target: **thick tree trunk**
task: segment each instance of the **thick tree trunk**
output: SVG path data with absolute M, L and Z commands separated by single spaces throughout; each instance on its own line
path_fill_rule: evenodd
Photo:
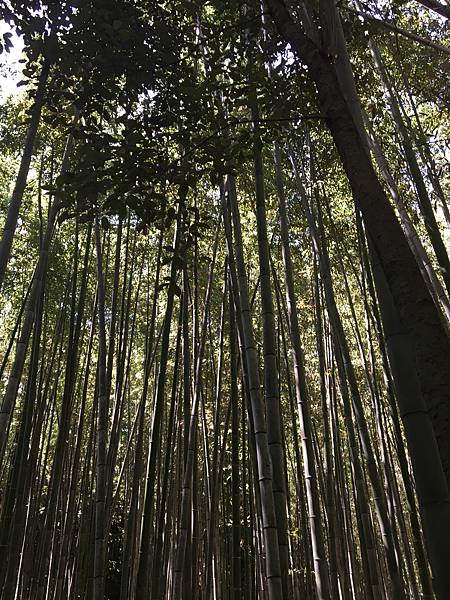
M 442 238 L 426 186 L 413 147 L 412 143 L 401 114 L 400 107 L 380 52 L 376 44 L 370 39 L 369 45 L 375 65 L 388 96 L 392 114 L 395 124 L 403 149 L 405 157 L 417 195 L 420 212 L 423 218 L 434 252 L 436 256 L 447 291 L 450 295 L 450 263 L 446 248 Z
M 441 283 L 435 272 L 427 253 L 408 214 L 402 198 L 395 181 L 390 171 L 385 157 L 366 115 L 364 115 L 370 143 L 374 157 L 391 195 L 396 205 L 401 221 L 403 230 L 409 245 L 429 290 L 438 305 L 440 303 L 447 319 L 450 323 L 450 303 Z
M 393 210 L 371 164 L 349 108 L 342 94 L 331 60 L 310 40 L 293 20 L 283 0 L 266 0 L 279 32 L 298 56 L 308 67 L 310 75 L 317 87 L 320 106 L 337 148 L 357 205 L 362 212 L 364 221 L 380 260 L 390 291 L 404 327 L 411 335 L 414 366 L 417 371 L 423 396 L 431 416 L 447 481 L 450 481 L 450 371 L 448 363 L 450 354 L 450 340 L 440 321 L 439 316 L 399 225 Z
M 382 270 L 377 259 L 376 251 L 371 250 L 371 261 L 383 322 L 390 363 L 394 378 L 398 402 L 412 463 L 427 548 L 433 574 L 436 597 L 443 600 L 447 597 L 450 586 L 450 571 L 448 567 L 450 559 L 450 500 L 445 478 L 439 461 L 438 450 L 430 419 L 426 410 L 415 371 L 410 350 L 411 346 L 410 334 L 403 330 Z

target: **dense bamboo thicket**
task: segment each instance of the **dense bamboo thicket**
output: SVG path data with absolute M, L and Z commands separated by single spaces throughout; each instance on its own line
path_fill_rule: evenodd
M 448 84 L 450 7 L 446 0 L 259 2 L 112 0 L 0 0 L 2 80 L 4 88 L 0 113 L 0 600 L 409 600 L 450 599 L 450 412 L 449 109 Z

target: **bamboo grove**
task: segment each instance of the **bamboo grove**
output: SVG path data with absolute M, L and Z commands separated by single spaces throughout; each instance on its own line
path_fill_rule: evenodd
M 450 596 L 450 289 L 449 234 L 448 3 L 437 0 L 262 2 L 111 0 L 1 0 L 3 66 L 18 39 L 24 45 L 20 66 L 23 92 L 4 99 L 0 111 L 0 290 L 0 596 L 2 600 L 168 600 L 306 600 L 447 600 Z

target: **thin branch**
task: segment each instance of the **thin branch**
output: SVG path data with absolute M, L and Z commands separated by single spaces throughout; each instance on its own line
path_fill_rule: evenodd
M 242 124 L 259 123 L 295 122 L 297 121 L 318 120 L 325 118 L 321 114 L 317 113 L 313 114 L 301 116 L 295 116 L 280 118 L 252 119 L 252 118 L 229 121 L 223 126 L 219 128 L 196 145 L 176 161 L 177 162 L 183 158 L 191 154 L 198 149 L 202 147 L 209 141 L 224 131 L 234 126 Z
M 419 3 L 429 9 L 450 20 L 450 7 L 442 5 L 439 1 L 435 0 L 415 0 Z
M 404 36 L 417 42 L 442 52 L 446 54 L 450 54 L 450 49 L 449 47 L 419 35 L 398 27 L 390 23 L 375 17 L 365 12 L 356 10 L 350 7 L 345 7 L 351 12 L 367 20 L 396 33 Z

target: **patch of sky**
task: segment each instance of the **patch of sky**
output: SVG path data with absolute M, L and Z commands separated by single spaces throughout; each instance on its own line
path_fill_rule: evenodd
M 12 45 L 7 52 L 5 49 L 0 55 L 0 102 L 5 102 L 8 97 L 12 95 L 21 93 L 21 87 L 17 88 L 17 83 L 22 79 L 22 72 L 24 64 L 19 62 L 22 57 L 23 47 L 24 46 L 22 38 L 16 34 L 6 21 L 0 20 L 0 38 L 2 38 L 6 32 L 11 34 L 10 40 Z

